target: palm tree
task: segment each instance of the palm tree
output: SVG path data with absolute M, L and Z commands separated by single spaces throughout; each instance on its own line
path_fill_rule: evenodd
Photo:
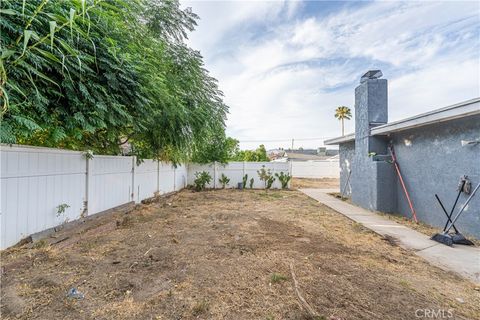
M 341 120 L 342 126 L 342 137 L 344 134 L 344 119 L 350 120 L 352 115 L 351 113 L 351 109 L 345 106 L 340 106 L 336 108 L 335 113 L 335 118 Z

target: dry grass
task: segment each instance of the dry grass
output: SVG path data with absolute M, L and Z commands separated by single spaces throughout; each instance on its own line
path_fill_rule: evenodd
M 319 179 L 299 178 L 293 178 L 291 184 L 291 188 L 297 189 L 306 188 L 315 188 L 334 189 L 338 189 L 339 187 L 339 179 L 335 178 L 323 178 Z
M 186 190 L 177 194 L 140 207 L 128 214 L 113 213 L 92 220 L 74 229 L 61 231 L 55 238 L 48 238 L 41 244 L 6 250 L 1 253 L 2 280 L 1 310 L 3 319 L 287 319 L 312 319 L 311 314 L 301 307 L 290 274 L 290 264 L 294 265 L 298 287 L 303 297 L 321 319 L 415 319 L 415 309 L 452 309 L 457 319 L 476 319 L 480 313 L 480 293 L 473 284 L 455 275 L 433 267 L 412 253 L 404 250 L 324 206 L 295 191 L 218 190 L 198 193 Z M 86 295 L 81 301 L 67 298 L 66 292 L 73 286 Z

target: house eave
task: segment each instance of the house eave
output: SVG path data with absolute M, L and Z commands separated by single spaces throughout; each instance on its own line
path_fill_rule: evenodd
M 343 136 L 330 139 L 324 141 L 324 145 L 337 145 L 339 144 L 348 142 L 356 140 L 355 139 L 355 134 L 353 133 L 351 134 L 350 134 Z
M 418 115 L 376 127 L 371 129 L 371 135 L 386 135 L 390 133 L 406 130 L 452 120 L 480 114 L 480 98 L 476 98 L 470 100 Z

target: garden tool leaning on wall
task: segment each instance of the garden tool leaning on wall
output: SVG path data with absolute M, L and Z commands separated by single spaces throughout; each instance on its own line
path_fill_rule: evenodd
M 436 193 L 435 196 L 447 218 L 447 221 L 445 225 L 442 233 L 435 234 L 430 238 L 433 240 L 452 247 L 452 244 L 474 245 L 471 241 L 465 238 L 458 230 L 455 225 L 455 223 L 477 191 L 480 186 L 480 183 L 471 193 L 471 184 L 467 176 L 462 176 L 457 189 L 458 193 L 452 208 L 449 213 L 448 213 L 440 199 Z M 462 192 L 470 196 L 457 214 L 452 221 L 452 216 L 460 196 Z M 456 233 L 448 233 L 453 228 Z

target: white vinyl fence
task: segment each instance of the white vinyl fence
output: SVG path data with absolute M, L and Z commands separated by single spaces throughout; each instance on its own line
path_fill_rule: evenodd
M 305 161 L 306 162 L 291 162 L 292 176 L 299 178 L 340 178 L 339 159 L 333 159 L 331 160 Z
M 187 178 L 187 170 L 185 166 L 174 167 L 170 164 L 147 159 L 137 166 L 135 157 L 93 155 L 93 159 L 87 159 L 82 152 L 37 147 L 1 145 L 1 200 L 0 223 L 0 250 L 10 246 L 27 236 L 57 226 L 67 221 L 75 220 L 83 216 L 94 214 L 132 202 L 138 202 L 158 194 L 163 194 L 179 190 L 186 186 Z
M 238 184 L 242 182 L 242 178 L 246 173 L 248 175 L 247 188 L 248 188 L 250 179 L 253 178 L 254 180 L 253 188 L 264 188 L 264 183 L 259 178 L 257 171 L 261 169 L 263 166 L 268 170 L 269 168 L 272 174 L 283 172 L 286 174 L 290 174 L 290 164 L 287 162 L 230 162 L 227 164 L 216 163 L 210 164 L 190 164 L 188 167 L 188 184 L 193 186 L 195 178 L 195 173 L 205 171 L 209 173 L 212 178 L 211 183 L 206 187 L 211 188 L 221 188 L 222 186 L 219 180 L 222 174 L 228 177 L 230 181 L 227 187 L 232 188 L 236 188 Z M 271 188 L 277 189 L 281 188 L 281 184 L 277 178 Z

